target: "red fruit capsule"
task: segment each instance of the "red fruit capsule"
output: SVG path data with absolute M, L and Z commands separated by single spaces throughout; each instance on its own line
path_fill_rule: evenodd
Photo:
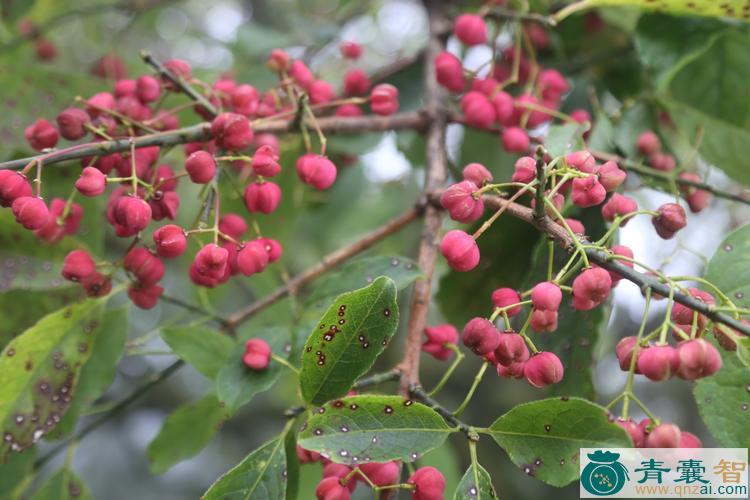
M 470 163 L 463 168 L 462 173 L 464 180 L 472 182 L 478 186 L 482 186 L 492 181 L 493 177 L 492 173 L 483 165 L 479 163 Z
M 474 127 L 485 129 L 490 127 L 496 120 L 497 116 L 495 108 L 490 100 L 484 93 L 477 91 L 470 91 L 465 94 L 460 101 L 460 105 L 465 118 L 466 123 Z
M 396 484 L 400 476 L 401 468 L 396 460 L 384 463 L 378 463 L 372 462 L 363 464 L 359 466 L 361 473 L 365 475 L 370 481 L 377 486 L 386 486 Z
M 631 419 L 625 420 L 621 418 L 618 418 L 615 423 L 624 429 L 630 436 L 633 443 L 636 448 L 641 448 L 644 446 L 646 437 L 643 429 L 639 426 Z
M 528 360 L 530 355 L 524 339 L 519 334 L 512 332 L 506 332 L 499 335 L 500 342 L 498 346 L 494 351 L 494 356 L 498 363 L 507 367 L 517 363 L 522 363 Z
M 98 272 L 81 281 L 81 283 L 89 297 L 100 297 L 108 295 L 111 292 L 112 286 L 110 278 Z
M 279 186 L 272 182 L 256 182 L 248 185 L 245 190 L 244 197 L 245 204 L 249 212 L 253 213 L 258 212 L 269 214 L 275 211 L 281 199 L 281 190 Z
M 156 251 L 159 256 L 167 258 L 172 258 L 181 255 L 187 249 L 187 238 L 183 229 L 176 225 L 169 224 L 161 227 L 154 231 L 153 238 L 156 247 Z
M 214 178 L 216 170 L 216 164 L 213 155 L 205 151 L 196 151 L 186 158 L 185 168 L 191 180 L 196 183 L 203 184 L 210 182 Z
M 651 131 L 645 131 L 638 136 L 636 144 L 637 149 L 645 156 L 650 156 L 661 151 L 661 141 L 655 133 Z
M 87 133 L 85 125 L 90 122 L 90 117 L 84 110 L 77 108 L 68 108 L 56 116 L 56 120 L 60 133 L 65 139 L 73 141 L 83 138 Z
M 237 214 L 231 213 L 227 213 L 220 218 L 219 225 L 219 231 L 235 239 L 240 239 L 243 234 L 247 231 L 248 226 L 243 217 Z
M 369 78 L 363 69 L 357 68 L 352 68 L 345 73 L 344 78 L 344 92 L 346 96 L 357 96 L 366 95 L 370 88 L 371 83 Z
M 445 483 L 445 479 L 442 473 L 434 467 L 427 466 L 418 469 L 408 478 L 407 483 L 415 486 L 412 492 L 412 500 L 436 500 L 444 498 Z
M 54 147 L 57 143 L 59 138 L 59 134 L 56 128 L 51 123 L 44 119 L 41 118 L 25 129 L 25 137 L 31 147 L 39 151 Z
M 480 260 L 480 252 L 475 240 L 471 236 L 464 232 L 459 230 L 453 230 L 446 233 L 441 242 L 441 253 L 446 259 L 450 267 L 457 271 L 462 272 L 470 271 L 476 267 Z
M 129 286 L 127 294 L 130 299 L 136 306 L 142 309 L 151 309 L 156 305 L 164 290 L 161 286 L 154 284 L 133 283 Z
M 397 112 L 399 108 L 398 93 L 398 89 L 394 86 L 390 84 L 377 84 L 372 90 L 370 94 L 370 109 L 376 114 L 383 116 L 388 116 Z
M 161 280 L 165 273 L 165 269 L 161 260 L 144 247 L 133 247 L 125 256 L 123 262 L 124 269 L 131 273 L 142 285 L 152 285 Z
M 359 44 L 355 42 L 349 41 L 342 41 L 339 47 L 342 56 L 349 59 L 355 60 L 361 57 L 363 51 L 363 47 Z
M 677 354 L 679 358 L 679 367 L 676 374 L 681 378 L 687 380 L 695 380 L 704 377 L 710 376 L 718 372 L 722 365 L 722 358 L 718 351 L 712 344 L 701 338 L 698 338 L 680 343 L 677 348 Z
M 449 324 L 442 324 L 424 328 L 424 333 L 427 339 L 422 345 L 421 351 L 431 355 L 439 360 L 444 361 L 452 357 L 453 351 L 446 346 L 446 344 L 457 344 L 458 340 L 458 332 L 455 327 Z
M 533 330 L 538 333 L 547 332 L 553 332 L 557 330 L 558 326 L 558 311 L 554 310 L 547 310 L 533 309 L 531 316 L 530 325 Z
M 577 178 L 572 181 L 572 188 L 571 199 L 576 206 L 584 208 L 595 206 L 603 202 L 606 197 L 607 192 L 605 188 L 594 174 L 584 178 Z
M 49 215 L 49 211 L 44 201 L 39 198 L 32 196 L 23 196 L 14 200 L 11 206 L 12 211 L 15 217 L 17 222 L 27 229 L 32 230 L 40 229 L 46 224 Z
M 272 177 L 278 175 L 282 169 L 279 163 L 278 164 L 279 157 L 275 149 L 268 145 L 261 145 L 255 152 L 252 159 L 251 164 L 253 171 L 256 175 L 267 177 Z
M 702 442 L 698 437 L 691 433 L 686 431 L 681 431 L 681 435 L 679 444 L 678 448 L 702 448 L 703 446 Z
M 521 302 L 521 296 L 516 290 L 509 288 L 501 288 L 494 290 L 491 297 L 494 307 L 499 308 L 504 308 Z M 521 306 L 519 305 L 505 310 L 507 316 L 512 317 L 521 312 Z
M 280 259 L 283 252 L 282 246 L 277 240 L 269 238 L 260 238 L 256 241 L 258 241 L 262 244 L 268 255 L 269 262 L 271 263 L 276 262 Z
M 675 348 L 669 345 L 658 345 L 639 351 L 637 365 L 639 372 L 651 380 L 656 381 L 662 381 L 670 378 L 676 373 L 679 368 L 680 360 Z
M 299 178 L 306 184 L 320 190 L 328 189 L 335 182 L 337 175 L 337 170 L 335 165 L 326 157 L 321 155 L 305 154 L 298 159 L 296 163 L 296 168 Z
M 531 385 L 535 387 L 542 388 L 560 382 L 564 374 L 564 368 L 559 358 L 554 354 L 550 352 L 538 352 L 527 361 L 524 366 L 524 376 Z
M 237 269 L 246 276 L 250 276 L 254 274 L 262 272 L 268 264 L 269 260 L 268 255 L 263 244 L 258 239 L 244 244 L 237 254 Z
M 461 336 L 464 345 L 478 355 L 485 355 L 495 350 L 498 346 L 500 342 L 500 334 L 496 327 L 489 320 L 479 317 L 475 317 L 468 322 L 463 328 Z
M 625 371 L 629 371 L 637 342 L 637 337 L 633 336 L 628 336 L 621 339 L 616 345 L 615 352 L 621 370 Z M 644 348 L 640 347 L 639 350 Z
M 203 247 L 196 255 L 194 260 L 195 272 L 200 275 L 215 280 L 220 280 L 224 276 L 228 262 L 228 251 L 212 243 Z
M 15 199 L 32 195 L 32 189 L 25 176 L 18 172 L 7 170 L 0 170 L 0 206 L 9 208 Z
M 590 152 L 586 150 L 581 150 L 570 153 L 565 156 L 566 163 L 570 166 L 586 173 L 596 173 L 596 160 Z
M 155 77 L 148 75 L 142 75 L 136 81 L 136 95 L 142 103 L 150 103 L 158 100 L 161 94 L 161 87 L 159 81 Z
M 222 113 L 213 120 L 211 127 L 211 132 L 218 147 L 227 149 L 231 151 L 240 151 L 251 145 L 254 137 L 252 128 L 248 118 L 240 114 L 234 113 Z
M 623 216 L 638 210 L 637 202 L 631 198 L 625 196 L 618 193 L 613 193 L 609 200 L 603 205 L 601 211 L 603 218 L 607 221 L 612 222 L 618 216 Z M 627 221 L 621 224 L 624 226 Z
M 535 309 L 540 310 L 558 311 L 562 298 L 562 293 L 558 285 L 552 282 L 541 282 L 534 286 L 531 293 L 531 301 Z
M 324 80 L 313 80 L 308 87 L 308 92 L 311 104 L 323 104 L 331 101 L 335 98 L 335 93 L 330 83 Z
M 530 140 L 528 134 L 522 129 L 518 127 L 508 127 L 503 130 L 502 137 L 502 145 L 506 152 L 522 153 L 527 152 L 530 146 Z
M 441 194 L 440 202 L 443 207 L 448 210 L 450 217 L 454 220 L 465 223 L 476 221 L 484 212 L 484 204 L 481 198 L 474 198 L 473 194 L 479 191 L 477 185 L 470 181 L 466 180 L 450 186 Z
M 269 69 L 277 73 L 283 72 L 288 70 L 290 66 L 291 60 L 289 54 L 285 51 L 281 49 L 273 49 L 270 54 L 266 64 Z
M 315 493 L 317 500 L 350 500 L 351 494 L 349 487 L 342 485 L 338 476 L 328 476 L 321 480 L 316 488 Z M 355 481 L 350 481 L 350 483 L 355 483 Z
M 186 61 L 179 59 L 173 59 L 164 62 L 163 65 L 168 70 L 175 76 L 181 79 L 190 79 L 192 75 L 192 70 L 190 65 Z M 167 90 L 177 90 L 174 84 L 168 77 L 162 77 L 162 83 Z
M 591 268 L 583 271 L 575 278 L 572 285 L 573 293 L 573 305 L 576 310 L 589 310 L 602 304 L 608 298 L 612 285 L 612 280 L 610 275 L 605 269 L 599 268 Z
M 148 224 L 151 219 L 152 213 L 150 205 L 142 199 L 131 196 L 122 196 L 114 203 L 112 214 L 114 221 L 119 225 L 128 230 L 136 232 L 143 230 Z
M 249 368 L 256 371 L 264 371 L 268 366 L 271 359 L 271 351 L 270 347 L 266 341 L 261 339 L 249 339 L 245 345 L 245 353 L 243 356 L 243 363 Z
M 77 282 L 81 282 L 92 276 L 96 273 L 96 265 L 89 253 L 81 249 L 71 251 L 67 254 L 63 262 L 62 275 L 66 280 Z
M 650 448 L 675 448 L 679 447 L 681 440 L 681 431 L 675 424 L 663 423 L 653 428 L 646 437 L 645 443 L 645 447 Z
M 658 235 L 664 239 L 672 239 L 676 233 L 687 225 L 685 210 L 680 205 L 673 203 L 666 203 L 657 209 L 658 215 L 652 218 L 652 223 Z
M 528 183 L 534 180 L 536 176 L 536 162 L 533 157 L 525 156 L 521 156 L 515 163 L 514 168 L 514 172 L 512 175 L 512 182 Z
M 453 93 L 459 93 L 463 91 L 465 86 L 465 81 L 463 73 L 463 67 L 461 61 L 454 55 L 446 51 L 444 51 L 437 55 L 434 61 L 436 73 L 436 78 L 439 84 Z
M 101 195 L 106 189 L 107 182 L 106 177 L 101 171 L 94 167 L 85 167 L 80 176 L 76 181 L 75 184 L 76 189 L 83 195 L 89 197 L 95 197 Z
M 487 41 L 487 27 L 482 17 L 478 15 L 466 13 L 458 16 L 454 24 L 454 34 L 460 41 L 466 45 L 471 46 L 482 44 Z
M 598 174 L 600 184 L 604 187 L 607 192 L 612 192 L 623 183 L 627 176 L 626 172 L 620 169 L 616 163 L 612 161 L 607 161 L 597 169 L 597 176 Z

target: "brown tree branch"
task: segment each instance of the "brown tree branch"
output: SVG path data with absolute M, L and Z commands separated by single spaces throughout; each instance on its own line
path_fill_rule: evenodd
M 386 237 L 398 231 L 416 219 L 423 210 L 421 206 L 417 206 L 392 219 L 383 225 L 371 231 L 356 241 L 324 256 L 319 263 L 302 272 L 268 295 L 231 315 L 226 320 L 227 328 L 233 329 L 259 311 L 275 303 L 290 293 L 295 292 L 327 271 L 367 249 Z
M 445 135 L 447 124 L 447 114 L 442 104 L 445 92 L 435 79 L 434 58 L 443 50 L 444 42 L 440 37 L 445 31 L 448 22 L 442 11 L 441 2 L 436 0 L 424 0 L 429 18 L 429 30 L 430 34 L 425 57 L 425 73 L 424 77 L 425 113 L 430 118 L 426 136 L 426 175 L 424 189 L 425 199 L 427 194 L 443 187 L 447 174 L 447 161 L 445 149 Z M 408 395 L 411 388 L 419 385 L 419 366 L 422 335 L 426 323 L 432 288 L 432 280 L 437 258 L 443 215 L 442 211 L 429 204 L 425 211 L 423 230 L 417 258 L 417 263 L 425 276 L 415 282 L 410 305 L 410 311 L 403 357 L 398 369 L 402 372 L 401 389 L 402 394 Z

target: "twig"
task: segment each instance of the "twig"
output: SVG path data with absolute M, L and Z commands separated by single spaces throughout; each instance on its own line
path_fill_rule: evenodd
M 159 384 L 184 365 L 184 361 L 179 360 L 153 375 L 150 380 L 138 387 L 126 397 L 121 400 L 105 413 L 95 420 L 59 444 L 47 453 L 35 461 L 34 465 L 35 469 L 39 469 L 52 458 L 72 443 L 79 441 L 87 435 L 99 427 L 112 417 L 123 410 L 142 396 L 151 389 Z
M 455 426 L 468 437 L 471 441 L 479 441 L 479 436 L 471 427 L 460 420 L 452 413 L 441 405 L 435 400 L 429 396 L 423 388 L 418 383 L 408 388 L 408 395 L 430 407 L 443 417 L 447 422 Z
M 359 379 L 351 388 L 357 390 L 362 389 L 385 382 L 397 380 L 402 375 L 398 369 L 393 369 L 386 372 L 373 374 L 373 375 Z
M 429 16 L 430 35 L 425 57 L 424 87 L 425 112 L 429 119 L 429 126 L 426 136 L 426 176 L 423 192 L 426 199 L 427 194 L 442 187 L 446 180 L 447 162 L 445 148 L 445 135 L 447 124 L 446 111 L 441 104 L 445 93 L 436 80 L 434 62 L 436 55 L 443 50 L 444 42 L 439 35 L 445 31 L 447 21 L 443 14 L 441 2 L 434 0 L 424 0 Z M 444 212 L 429 204 L 425 210 L 424 223 L 417 259 L 417 263 L 423 274 L 423 278 L 416 281 L 413 288 L 404 354 L 399 367 L 402 373 L 401 390 L 402 394 L 408 394 L 409 388 L 419 384 L 419 367 L 421 340 L 426 321 L 429 304 L 431 297 L 432 279 L 437 260 L 438 247 Z
M 544 147 L 539 146 L 536 152 L 536 174 L 537 186 L 535 194 L 535 201 L 534 214 L 535 220 L 540 221 L 545 217 L 546 213 L 544 200 L 545 192 L 546 178 L 544 156 Z
M 233 329 L 244 321 L 264 308 L 275 303 L 290 293 L 295 292 L 322 274 L 357 254 L 367 249 L 384 238 L 398 231 L 416 219 L 421 213 L 421 207 L 415 207 L 392 219 L 383 225 L 373 230 L 354 242 L 323 257 L 319 263 L 302 272 L 268 295 L 237 312 L 227 318 L 227 328 Z

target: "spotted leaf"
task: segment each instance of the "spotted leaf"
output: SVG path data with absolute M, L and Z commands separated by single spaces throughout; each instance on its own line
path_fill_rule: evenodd
M 286 483 L 285 439 L 283 434 L 252 452 L 241 462 L 218 479 L 206 492 L 202 497 L 202 500 L 233 500 L 238 499 L 269 500 L 277 500 L 285 497 Z
M 90 357 L 95 336 L 102 330 L 100 324 L 105 299 L 96 299 L 69 306 L 46 316 L 7 345 L 0 356 L 0 422 L 3 437 L 0 459 L 12 450 L 19 451 L 25 449 L 51 431 L 60 421 L 70 406 L 81 368 Z
M 453 431 L 435 411 L 425 405 L 397 396 L 360 395 L 348 397 L 332 401 L 315 410 L 299 434 L 299 443 L 303 448 L 316 451 L 334 462 L 352 465 L 369 462 L 384 462 L 392 460 L 415 461 L 428 451 L 441 445 L 448 435 Z
M 369 286 L 338 296 L 320 320 L 308 338 L 302 353 L 302 366 L 300 377 L 302 394 L 307 403 L 322 404 L 331 399 L 345 395 L 357 378 L 368 371 L 387 345 L 397 328 L 399 312 L 396 300 L 397 290 L 395 282 L 387 277 L 379 277 Z
M 551 398 L 518 405 L 496 420 L 487 431 L 508 454 L 511 460 L 527 474 L 554 486 L 563 486 L 579 478 L 579 448 L 631 447 L 632 443 L 626 432 L 613 421 L 605 408 L 580 398 Z
M 91 494 L 86 486 L 76 474 L 68 468 L 65 468 L 60 470 L 53 475 L 43 484 L 39 488 L 32 498 L 32 500 L 66 500 L 70 499 L 81 500 L 88 500 L 92 498 Z
M 745 7 L 747 0 L 624 0 L 580 0 L 559 11 L 555 16 L 558 21 L 563 19 L 572 13 L 593 8 L 611 6 L 631 6 L 646 10 L 677 14 L 688 14 L 711 17 L 728 17 L 741 19 L 746 21 L 750 20 L 750 12 Z
M 490 476 L 486 470 L 478 463 L 473 463 L 467 470 L 458 485 L 455 492 L 454 500 L 490 500 L 498 498 Z

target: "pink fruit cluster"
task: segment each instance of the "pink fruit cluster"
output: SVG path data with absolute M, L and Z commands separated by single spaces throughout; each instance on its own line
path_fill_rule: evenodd
M 640 448 L 702 448 L 702 442 L 698 437 L 691 433 L 686 431 L 682 431 L 677 425 L 663 422 L 655 425 L 650 419 L 644 419 L 637 423 L 632 419 L 619 419 L 615 422 L 628 432 L 635 447 Z
M 366 486 L 386 487 L 398 484 L 401 476 L 401 465 L 398 461 L 382 462 L 371 462 L 359 465 L 356 471 L 349 466 L 332 462 L 324 458 L 318 453 L 305 449 L 297 445 L 296 451 L 298 460 L 302 465 L 320 461 L 323 465 L 322 477 L 315 490 L 317 500 L 349 500 L 352 494 L 360 483 Z M 409 490 L 413 500 L 443 500 L 445 490 L 445 479 L 442 473 L 433 467 L 420 467 L 405 482 L 413 487 Z

